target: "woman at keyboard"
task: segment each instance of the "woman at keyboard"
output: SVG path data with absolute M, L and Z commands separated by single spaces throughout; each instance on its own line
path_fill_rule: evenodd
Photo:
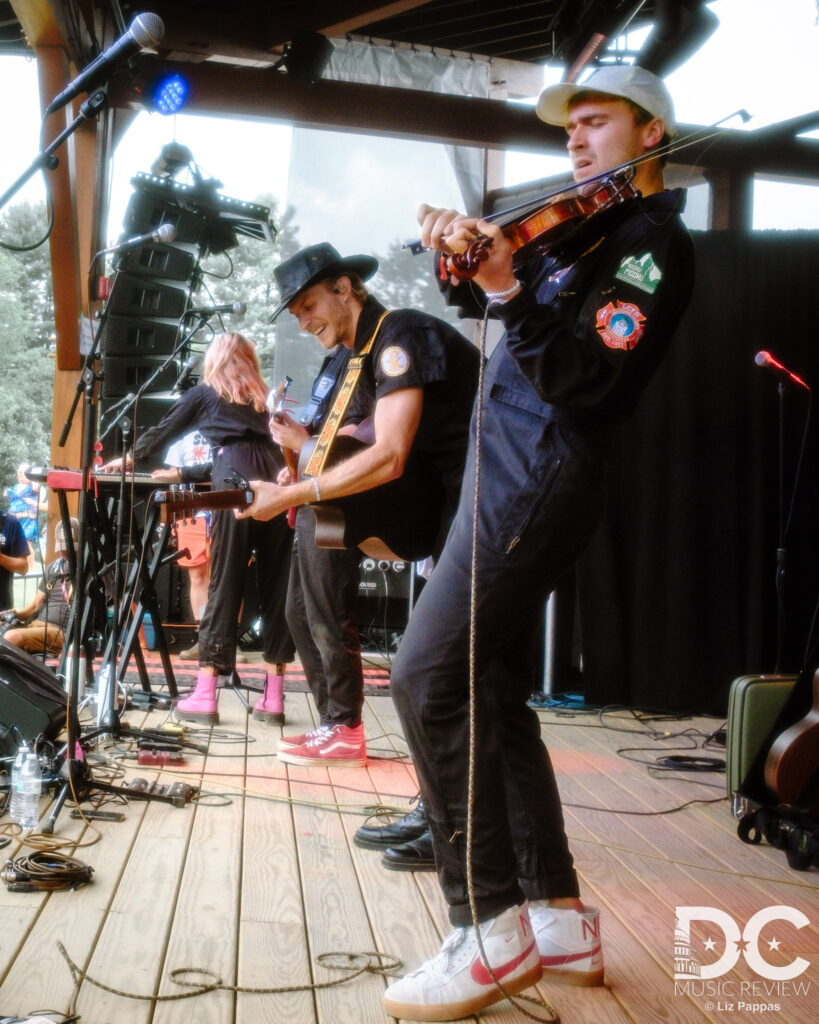
M 211 570 L 208 599 L 199 627 L 199 668 L 194 691 L 176 704 L 176 716 L 208 724 L 218 724 L 216 687 L 218 676 L 231 676 L 235 663 L 238 619 L 251 554 L 254 550 L 262 621 L 263 654 L 267 673 L 264 695 L 254 709 L 254 715 L 276 723 L 284 722 L 283 679 L 286 664 L 294 658 L 294 646 L 284 617 L 292 537 L 284 514 L 266 522 L 249 519 L 237 520 L 231 509 L 214 510 L 211 528 Z M 136 441 L 125 468 L 167 450 L 168 444 L 196 428 L 213 444 L 212 489 L 217 490 L 236 488 L 242 480 L 259 479 L 274 481 L 284 464 L 279 448 L 271 440 L 266 405 L 268 390 L 260 371 L 258 358 L 253 343 L 238 333 L 226 333 L 214 339 L 206 351 L 202 381 L 182 395 L 159 424 L 144 431 Z M 179 470 L 181 482 L 197 481 L 196 466 Z M 116 459 L 103 466 L 105 472 L 122 472 L 122 459 Z M 153 478 L 168 480 L 168 470 L 156 470 Z

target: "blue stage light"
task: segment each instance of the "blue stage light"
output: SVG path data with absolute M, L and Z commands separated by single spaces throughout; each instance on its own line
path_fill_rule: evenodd
M 183 76 L 177 73 L 163 76 L 156 80 L 150 91 L 154 107 L 160 113 L 164 115 L 170 115 L 179 111 L 184 105 L 187 99 L 189 90 L 189 83 Z

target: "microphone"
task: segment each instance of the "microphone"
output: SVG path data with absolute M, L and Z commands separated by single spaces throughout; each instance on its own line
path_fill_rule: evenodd
M 185 316 L 197 315 L 200 316 L 208 316 L 227 313 L 237 318 L 241 318 L 245 313 L 247 308 L 245 303 L 241 301 L 237 301 L 232 303 L 227 303 L 206 307 L 191 308 L 186 311 Z
M 772 356 L 770 352 L 763 350 L 756 353 L 754 360 L 755 364 L 761 367 L 765 367 L 786 375 L 796 383 L 810 392 L 810 387 L 798 376 L 791 371 Z
M 170 243 L 175 240 L 177 232 L 175 226 L 169 223 L 164 223 L 153 230 L 144 234 L 131 237 L 113 246 L 100 250 L 96 255 L 101 255 L 109 253 L 118 253 L 137 246 L 150 243 Z
M 59 109 L 80 93 L 86 92 L 109 79 L 116 66 L 146 47 L 155 47 L 162 39 L 165 30 L 161 17 L 152 13 L 141 13 L 134 18 L 126 33 L 100 54 L 46 107 L 46 116 Z
M 187 384 L 191 377 L 200 373 L 202 361 L 202 353 L 196 353 L 189 358 L 184 365 L 178 379 L 172 389 L 172 393 L 178 393 L 182 391 Z

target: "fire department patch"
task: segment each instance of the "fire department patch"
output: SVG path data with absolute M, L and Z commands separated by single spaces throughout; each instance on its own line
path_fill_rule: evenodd
M 394 377 L 399 376 L 408 370 L 410 363 L 409 358 L 405 350 L 398 346 L 390 346 L 383 351 L 380 360 L 380 366 L 383 373 L 390 377 Z
M 596 329 L 600 334 L 606 346 L 615 349 L 630 350 L 634 348 L 642 335 L 645 318 L 635 304 L 618 301 L 616 305 L 609 303 L 603 308 L 597 311 L 597 318 Z

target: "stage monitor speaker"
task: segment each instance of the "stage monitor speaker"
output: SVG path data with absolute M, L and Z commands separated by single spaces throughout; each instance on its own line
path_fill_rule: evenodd
M 31 745 L 41 733 L 54 741 L 64 726 L 66 711 L 66 697 L 56 676 L 41 663 L 21 650 L 0 640 L 0 757 L 14 757 L 20 742 L 15 730 Z
M 117 272 L 106 307 L 107 315 L 146 318 L 155 318 L 179 321 L 185 312 L 189 296 L 189 288 L 183 285 L 176 285 L 137 275 Z M 102 347 L 104 352 L 105 346 L 103 338 Z
M 199 252 L 197 247 L 158 243 L 147 243 L 124 251 L 119 258 L 116 267 L 117 273 L 125 272 L 137 276 L 147 276 L 158 280 L 175 281 L 191 283 L 198 264 Z
M 172 224 L 176 230 L 175 243 L 189 243 L 199 246 L 203 245 L 209 230 L 208 219 L 183 208 L 176 204 L 142 192 L 135 192 L 128 204 L 123 222 L 124 231 L 127 236 L 140 234 L 155 230 L 164 224 Z
M 106 355 L 119 356 L 168 355 L 174 351 L 179 334 L 179 327 L 177 321 L 116 316 L 110 316 L 105 324 L 103 350 Z

